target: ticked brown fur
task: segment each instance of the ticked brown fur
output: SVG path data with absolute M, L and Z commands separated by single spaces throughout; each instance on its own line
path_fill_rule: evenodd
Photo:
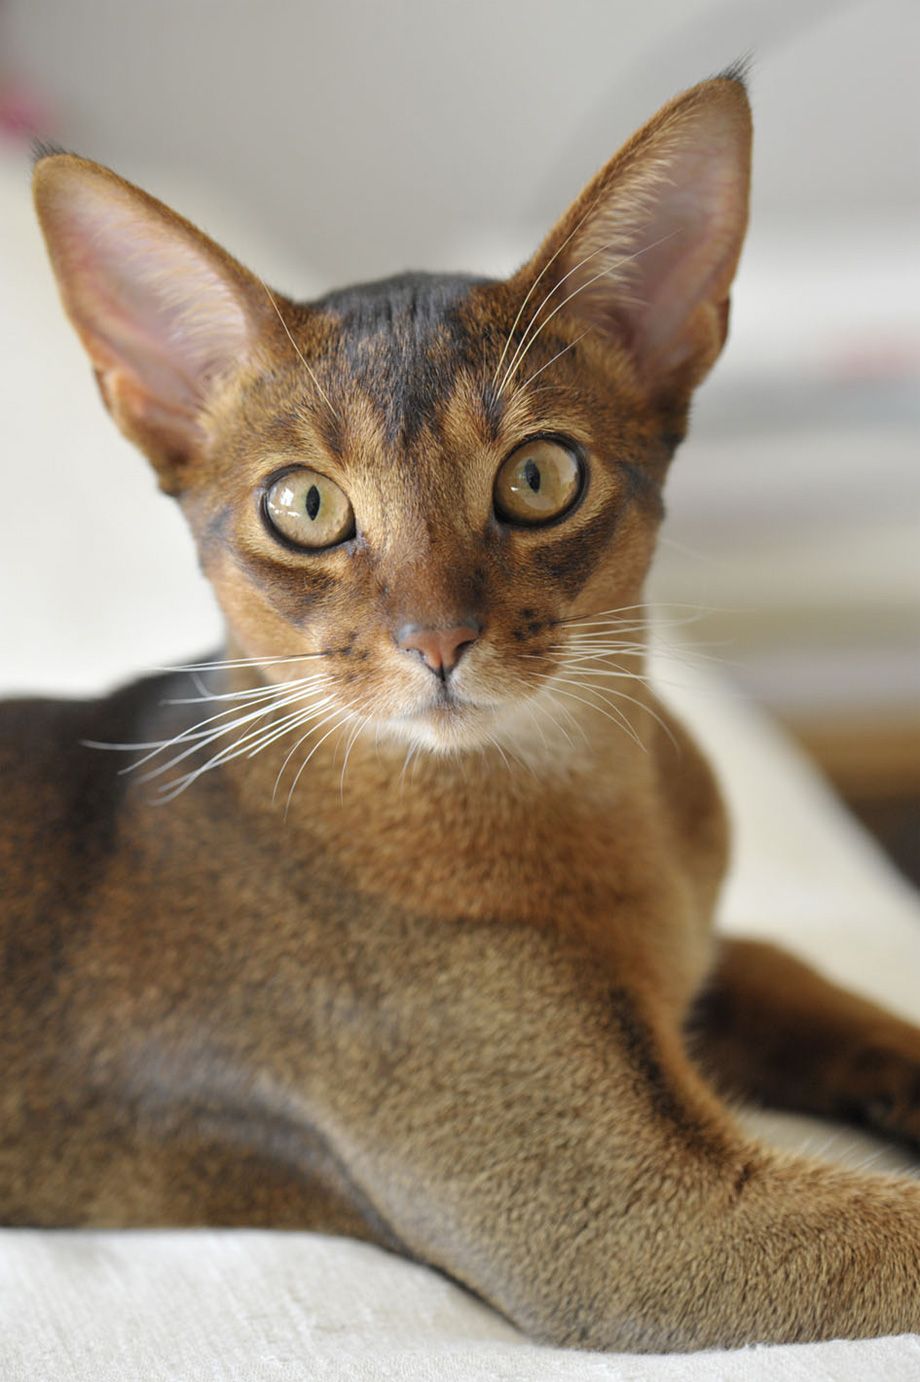
M 684 1349 L 920 1330 L 920 1186 L 780 1155 L 742 1133 L 715 1088 L 854 1119 L 920 1142 L 920 1032 L 837 989 L 772 947 L 715 941 L 710 923 L 727 847 L 722 805 L 705 761 L 644 680 L 642 590 L 661 513 L 660 489 L 694 389 L 720 352 L 746 213 L 749 116 L 743 86 L 730 74 L 673 101 L 602 171 L 528 264 L 508 282 L 409 275 L 300 306 L 278 297 L 175 214 L 105 170 L 69 155 L 47 156 L 36 167 L 36 201 L 66 307 L 90 354 L 106 405 L 182 505 L 227 619 L 227 647 L 206 688 L 234 700 L 177 705 L 201 687 L 185 672 L 139 682 L 95 703 L 10 702 L 0 718 L 3 997 L 0 1003 L 0 1219 L 9 1224 L 260 1224 L 321 1229 L 364 1238 L 445 1270 L 539 1339 L 594 1348 Z M 303 690 L 327 711 L 252 755 L 229 753 L 162 806 L 151 795 L 203 761 L 189 736 L 201 719 L 294 685 L 305 669 L 323 679 Z M 494 509 L 495 474 L 515 448 L 534 436 L 562 439 L 584 465 L 579 500 L 546 526 L 514 526 Z M 326 551 L 284 545 L 265 521 L 265 484 L 306 466 L 340 487 L 355 510 L 354 534 Z M 465 619 L 478 635 L 448 678 L 398 645 L 399 627 L 445 628 Z M 152 787 L 87 742 L 165 746 L 150 762 L 190 751 Z

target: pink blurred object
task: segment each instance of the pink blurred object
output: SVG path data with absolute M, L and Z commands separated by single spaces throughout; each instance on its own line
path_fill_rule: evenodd
M 19 142 L 26 142 L 46 132 L 50 127 L 49 111 L 38 94 L 27 82 L 8 75 L 0 74 L 0 136 Z
M 845 381 L 900 379 L 909 379 L 920 375 L 920 335 L 891 332 L 842 343 L 832 358 L 831 369 L 833 374 Z

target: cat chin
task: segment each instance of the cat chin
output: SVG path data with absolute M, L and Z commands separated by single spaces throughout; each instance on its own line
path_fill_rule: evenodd
M 552 721 L 542 725 L 535 714 L 522 715 L 522 709 L 531 704 L 536 711 L 540 697 L 526 698 L 503 703 L 483 705 L 466 704 L 447 708 L 434 708 L 381 721 L 376 732 L 380 740 L 439 756 L 454 757 L 490 750 L 508 751 L 512 758 L 534 770 L 550 767 L 557 771 L 567 767 L 573 745 L 569 734 Z
M 437 708 L 384 721 L 380 724 L 380 737 L 420 750 L 442 755 L 453 755 L 480 750 L 495 742 L 495 733 L 498 717 L 492 708 L 472 707 Z

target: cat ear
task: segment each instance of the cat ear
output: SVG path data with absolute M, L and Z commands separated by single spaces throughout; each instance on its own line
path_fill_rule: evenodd
M 542 275 L 532 298 L 536 304 L 549 293 L 544 313 L 557 309 L 626 348 L 634 360 L 640 379 L 656 398 L 684 396 L 701 380 L 719 354 L 727 332 L 730 286 L 740 253 L 747 220 L 751 134 L 750 108 L 742 81 L 732 74 L 703 82 L 664 106 L 601 170 L 550 234 L 523 274 L 531 281 Z
M 35 165 L 34 191 L 37 210 L 64 305 L 91 359 L 104 400 L 122 431 L 152 459 L 164 488 L 174 493 L 183 487 L 182 472 L 203 441 L 202 412 L 216 384 L 252 356 L 266 299 L 259 282 L 198 230 L 155 199 L 99 165 L 69 154 L 48 154 Z

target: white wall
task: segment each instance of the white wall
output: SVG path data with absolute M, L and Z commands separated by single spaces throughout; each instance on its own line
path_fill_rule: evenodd
M 53 133 L 70 147 L 124 171 L 207 186 L 203 208 L 218 200 L 245 213 L 276 238 L 307 284 L 342 282 L 412 267 L 461 268 L 451 257 L 474 241 L 515 237 L 552 219 L 628 133 L 670 95 L 751 50 L 755 57 L 753 93 L 758 126 L 755 226 L 765 217 L 820 210 L 846 216 L 866 207 L 904 210 L 916 197 L 920 171 L 916 78 L 920 46 L 920 4 L 913 0 L 517 0 L 134 0 L 8 0 L 0 15 L 3 65 L 31 73 L 56 110 Z

